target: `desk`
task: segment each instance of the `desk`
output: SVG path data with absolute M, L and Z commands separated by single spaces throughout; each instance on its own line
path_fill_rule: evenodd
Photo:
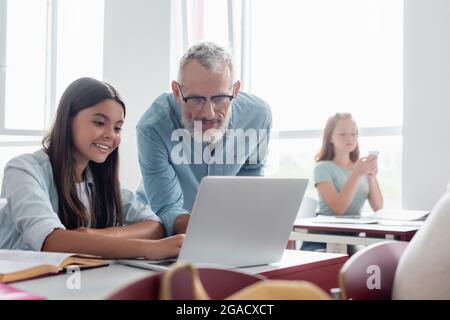
M 70 276 L 69 274 L 62 274 L 30 280 L 18 282 L 9 285 L 50 299 L 59 299 L 63 300 L 70 299 L 101 299 L 121 288 L 133 282 L 156 273 L 152 271 L 116 264 L 112 264 L 111 266 L 81 271 L 81 288 L 72 290 L 68 289 L 66 283 Z M 305 280 L 313 282 L 327 291 L 333 287 L 337 287 L 338 272 L 347 259 L 347 255 L 293 250 L 286 250 L 282 258 L 279 262 L 263 266 L 240 268 L 237 270 L 252 274 L 260 274 L 273 279 Z
M 314 218 L 305 218 L 303 219 L 297 219 L 294 224 L 294 231 L 291 235 L 290 240 L 295 240 L 317 242 L 323 242 L 327 243 L 327 252 L 334 252 L 333 248 L 336 248 L 335 244 L 348 245 L 368 245 L 374 243 L 388 240 L 409 241 L 420 228 L 423 222 L 405 222 L 405 224 L 411 223 L 415 225 L 393 225 L 371 224 L 355 224 L 333 223 L 324 223 L 314 222 Z M 332 232 L 348 232 L 357 233 L 357 236 L 351 236 L 333 235 Z M 319 234 L 310 232 L 321 232 Z

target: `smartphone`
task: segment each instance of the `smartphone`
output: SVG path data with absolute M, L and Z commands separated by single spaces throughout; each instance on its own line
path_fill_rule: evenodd
M 379 151 L 375 150 L 369 151 L 369 155 L 368 153 L 369 156 L 373 155 L 378 156 L 379 155 Z

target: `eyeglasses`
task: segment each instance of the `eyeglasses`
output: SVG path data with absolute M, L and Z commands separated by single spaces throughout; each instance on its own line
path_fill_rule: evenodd
M 217 95 L 209 97 L 199 96 L 191 96 L 185 97 L 181 89 L 181 86 L 178 82 L 177 84 L 180 91 L 181 97 L 188 107 L 195 110 L 200 110 L 206 103 L 209 99 L 212 102 L 214 110 L 220 110 L 224 108 L 231 103 L 235 96 L 232 95 Z M 234 92 L 235 83 L 230 89 L 233 88 Z

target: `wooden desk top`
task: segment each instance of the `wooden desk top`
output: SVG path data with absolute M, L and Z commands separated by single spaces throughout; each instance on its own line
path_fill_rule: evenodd
M 336 223 L 332 223 L 314 222 L 314 218 L 306 218 L 304 219 L 297 219 L 294 224 L 294 229 L 303 229 L 319 231 L 342 232 L 363 232 L 373 234 L 377 234 L 384 235 L 388 234 L 397 235 L 406 235 L 413 234 L 420 229 L 422 222 L 405 222 L 406 225 L 401 225 L 381 224 L 376 223 L 372 224 L 360 224 Z M 407 225 L 408 223 L 416 225 Z
M 81 271 L 80 276 L 80 289 L 74 289 L 70 290 L 66 284 L 71 274 L 63 274 L 13 283 L 10 285 L 16 288 L 28 291 L 36 295 L 42 296 L 51 299 L 102 299 L 117 290 L 133 282 L 156 273 L 157 272 L 117 264 L 113 264 L 107 267 L 85 270 Z M 348 255 L 292 250 L 286 250 L 282 258 L 279 262 L 267 265 L 243 268 L 237 269 L 240 271 L 255 274 L 261 274 L 271 279 L 282 278 L 287 278 L 291 275 L 308 272 L 314 272 L 315 269 L 324 270 L 328 267 L 336 267 L 336 269 L 346 261 Z

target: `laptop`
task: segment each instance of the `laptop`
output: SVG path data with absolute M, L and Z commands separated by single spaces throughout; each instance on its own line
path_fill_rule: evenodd
M 202 179 L 192 211 L 184 242 L 179 255 L 178 260 L 204 265 L 228 268 L 235 268 L 268 264 L 279 261 L 283 254 L 308 183 L 308 179 L 255 177 L 227 177 L 209 176 Z M 155 270 L 165 270 L 174 260 L 155 261 L 131 259 L 117 261 L 120 263 Z

